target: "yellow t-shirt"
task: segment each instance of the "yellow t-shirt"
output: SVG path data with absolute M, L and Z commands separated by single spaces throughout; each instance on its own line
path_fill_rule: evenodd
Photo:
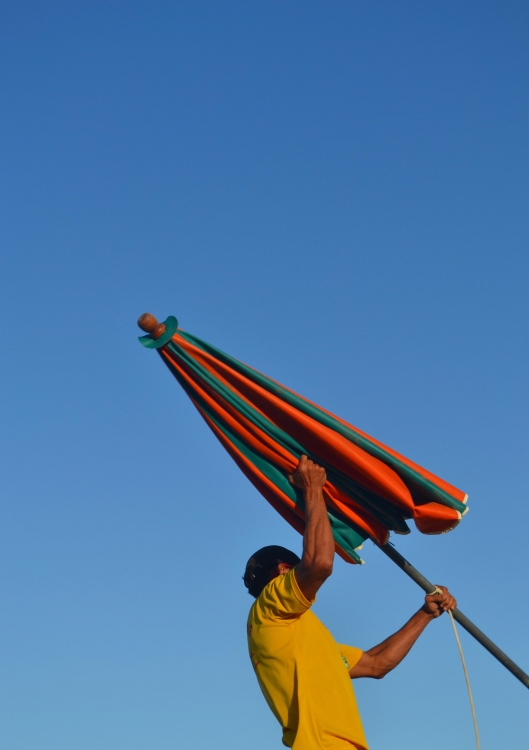
M 263 590 L 250 610 L 247 627 L 250 657 L 261 689 L 272 711 L 283 728 L 283 744 L 296 750 L 310 750 L 356 748 L 368 750 L 348 670 L 357 663 L 363 652 L 356 648 L 337 644 L 328 630 L 310 610 L 311 603 L 306 599 L 298 586 L 293 569 L 273 579 Z

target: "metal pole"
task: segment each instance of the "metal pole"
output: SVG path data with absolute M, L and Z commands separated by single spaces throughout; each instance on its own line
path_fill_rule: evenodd
M 519 667 L 458 609 L 454 609 L 452 613 L 455 620 L 480 643 L 502 664 L 529 689 L 529 676 Z M 388 543 L 384 545 L 376 545 L 397 565 L 428 594 L 434 592 L 435 587 L 390 544 Z

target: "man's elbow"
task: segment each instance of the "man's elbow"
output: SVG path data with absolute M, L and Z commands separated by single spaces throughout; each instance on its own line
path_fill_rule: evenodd
M 373 666 L 373 670 L 372 677 L 378 680 L 383 679 L 394 667 L 386 664 L 380 663 Z
M 379 680 L 384 678 L 392 669 L 395 666 L 387 660 L 378 655 L 374 656 L 370 655 L 368 651 L 364 656 L 370 660 L 365 664 L 365 667 L 368 671 L 366 675 L 373 679 Z
M 315 561 L 311 567 L 313 575 L 320 580 L 324 581 L 332 575 L 333 569 L 333 560 L 328 561 L 322 560 L 324 561 Z

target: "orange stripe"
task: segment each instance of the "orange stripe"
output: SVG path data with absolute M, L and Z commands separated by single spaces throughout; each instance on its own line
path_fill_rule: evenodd
M 223 397 L 210 388 L 207 383 L 199 382 L 188 370 L 185 363 L 177 363 L 173 360 L 172 364 L 181 376 L 208 405 L 242 440 L 248 444 L 258 453 L 262 455 L 288 473 L 292 473 L 298 465 L 298 459 L 225 401 Z M 215 400 L 211 397 L 211 393 L 215 395 Z
M 256 488 L 282 517 L 296 530 L 303 535 L 305 527 L 304 513 L 262 473 L 250 462 L 200 409 L 197 404 L 195 404 L 212 430 L 239 467 Z M 356 564 L 343 549 L 335 542 L 336 552 L 348 563 Z
M 268 378 L 273 382 L 301 399 L 335 419 L 342 424 L 373 443 L 438 486 L 457 500 L 463 502 L 467 496 L 464 492 L 409 459 L 338 416 L 318 405 L 272 378 Z M 191 344 L 176 334 L 173 339 L 186 350 L 193 350 L 194 357 L 202 363 L 208 370 L 214 374 L 219 372 L 213 368 L 208 367 L 206 360 L 200 356 L 204 355 L 215 362 L 218 362 L 207 353 Z M 216 375 L 221 379 L 224 384 L 230 386 L 230 382 L 224 378 L 220 374 Z M 244 399 L 249 403 L 253 405 L 252 401 Z M 247 365 L 251 369 L 255 369 Z
M 406 465 L 413 469 L 426 478 L 445 491 L 457 500 L 463 502 L 467 496 L 464 492 L 409 459 L 346 421 L 284 385 L 270 378 L 275 383 L 312 406 L 320 410 L 335 419 L 342 424 L 381 448 Z
M 388 466 L 351 443 L 345 438 L 275 396 L 206 353 L 189 344 L 182 339 L 184 349 L 195 356 L 215 377 L 223 376 L 223 381 L 255 408 L 256 407 L 278 426 L 306 447 L 308 451 L 319 456 L 356 481 L 392 502 L 412 513 L 414 505 L 410 492 L 400 477 Z
M 417 512 L 415 518 L 415 524 L 419 531 L 425 534 L 437 534 L 444 533 L 451 530 L 458 525 L 461 519 L 460 515 L 456 510 L 442 506 L 436 503 L 428 503 L 417 507 Z
M 357 458 L 367 457 L 367 469 L 380 468 L 405 489 L 405 496 L 398 498 L 393 492 L 389 494 L 382 491 L 379 485 L 369 482 L 371 475 L 353 478 L 395 503 L 404 507 L 415 519 L 423 533 L 438 533 L 457 524 L 459 516 L 456 511 L 434 502 L 416 506 L 403 482 L 392 469 L 323 425 L 282 401 L 259 386 L 175 334 L 174 340 L 214 376 L 258 412 L 270 419 L 270 406 L 273 413 L 279 411 L 290 424 L 290 429 L 276 423 L 305 445 L 316 442 L 315 452 L 348 475 L 352 475 L 350 461 L 355 466 L 354 458 L 345 456 L 345 468 L 343 453 L 354 453 Z M 188 371 L 183 362 L 178 362 L 164 346 L 163 353 L 183 377 L 185 368 L 186 381 L 195 391 L 199 390 L 201 394 L 214 410 L 221 415 L 231 427 L 259 453 L 263 454 L 286 471 L 291 472 L 298 462 L 292 455 L 242 415 L 205 382 L 200 389 L 195 374 Z M 383 525 L 350 497 L 341 493 L 329 484 L 329 498 L 337 509 L 370 535 L 384 543 L 387 531 Z M 404 458 L 337 417 L 335 419 L 376 443 L 400 459 Z M 264 446 L 248 435 L 249 430 L 267 443 L 272 453 L 263 450 Z M 260 410 L 255 402 L 256 396 L 261 403 L 267 411 Z M 301 437 L 295 436 L 299 430 L 299 421 L 303 422 Z M 438 481 L 438 478 L 422 469 L 423 474 Z M 227 409 L 236 417 L 228 420 Z M 246 432 L 241 429 L 239 422 L 245 422 Z M 231 380 L 235 381 L 243 389 L 236 389 Z M 252 392 L 252 398 L 247 397 L 243 390 Z M 211 393 L 216 401 L 208 397 L 204 389 Z M 408 465 L 421 468 L 406 459 Z M 329 442 L 334 443 L 329 452 L 327 449 Z M 224 409 L 218 405 L 219 400 L 224 404 Z M 448 488 L 456 489 L 441 480 Z M 356 507 L 358 514 L 352 510 L 351 505 Z M 311 435 L 311 427 L 313 432 L 325 434 Z M 303 427 L 309 430 L 308 436 Z
M 365 509 L 357 504 L 355 500 L 338 489 L 331 483 L 327 481 L 325 488 L 332 499 L 332 503 L 339 512 L 380 544 L 384 544 L 388 541 L 389 535 L 387 527 Z
M 176 334 L 172 337 L 174 342 L 189 355 L 225 386 L 235 393 L 244 401 L 263 416 L 267 415 L 255 405 L 252 400 L 234 388 L 232 383 L 227 379 L 214 367 L 215 363 L 220 364 L 215 358 Z M 174 362 L 174 359 L 170 356 L 174 353 L 164 347 L 160 350 Z M 231 368 L 224 367 L 228 372 L 232 372 Z
M 177 363 L 173 360 L 174 367 L 194 391 L 198 395 L 206 402 L 213 412 L 233 430 L 238 436 L 259 454 L 287 473 L 293 473 L 298 463 L 297 458 L 277 443 L 268 435 L 225 402 L 219 394 L 214 392 L 219 402 L 214 401 L 196 380 L 191 380 L 191 376 L 184 364 Z M 353 499 L 338 490 L 331 482 L 327 482 L 326 489 L 330 504 L 368 534 L 383 544 L 387 539 L 387 529 L 378 519 L 361 506 Z M 236 419 L 223 407 L 228 407 L 236 413 Z M 194 402 L 202 415 L 206 417 L 201 408 Z

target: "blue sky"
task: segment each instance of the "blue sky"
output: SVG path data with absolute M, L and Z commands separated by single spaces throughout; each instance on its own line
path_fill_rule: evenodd
M 0 53 L 2 67 L 1 296 L 3 304 L 2 413 L 2 517 L 0 527 L 0 736 L 8 750 L 167 750 L 180 747 L 263 750 L 280 746 L 280 731 L 260 694 L 246 652 L 245 619 L 251 602 L 240 580 L 246 559 L 256 548 L 272 542 L 299 549 L 301 539 L 270 509 L 228 458 L 155 354 L 138 345 L 135 321 L 143 311 L 178 316 L 182 327 L 260 369 L 355 424 L 469 493 L 470 512 L 451 535 L 397 538 L 397 546 L 426 576 L 453 589 L 462 610 L 527 671 L 529 667 L 527 583 L 528 169 L 528 7 L 522 2 L 421 3 L 417 2 L 132 2 L 22 3 L 3 6 Z M 445 617 L 432 625 L 400 668 L 381 682 L 358 681 L 356 689 L 370 748 L 466 750 L 473 744 L 471 716 L 450 622 Z M 368 648 L 399 627 L 421 604 L 421 592 L 368 543 L 362 568 L 338 563 L 315 608 L 339 641 Z M 484 748 L 526 746 L 526 689 L 462 632 Z

